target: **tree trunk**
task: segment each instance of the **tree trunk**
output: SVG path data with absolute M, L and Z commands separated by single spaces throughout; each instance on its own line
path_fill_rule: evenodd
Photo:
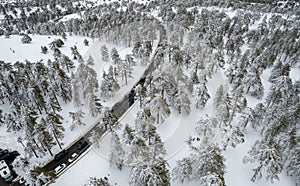
M 52 132 L 53 132 L 53 135 L 60 149 L 62 149 L 62 147 L 55 133 L 54 128 Z

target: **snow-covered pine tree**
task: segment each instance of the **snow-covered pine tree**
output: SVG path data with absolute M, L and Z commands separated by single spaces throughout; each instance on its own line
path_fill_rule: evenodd
M 62 149 L 61 142 L 58 140 L 62 140 L 64 137 L 64 133 L 63 133 L 65 130 L 63 126 L 62 127 L 62 123 L 63 117 L 62 116 L 56 113 L 49 112 L 46 117 L 44 121 L 44 124 L 51 130 L 52 134 L 54 137 L 56 141 L 60 148 L 61 149 Z
M 64 70 L 67 70 L 68 73 L 73 69 L 75 68 L 74 63 L 69 57 L 63 54 L 62 53 L 61 57 L 58 58 L 58 61 L 60 65 L 61 65 Z
M 146 90 L 145 86 L 144 86 L 140 84 L 138 84 L 135 88 L 135 97 L 139 102 L 140 107 L 144 106 L 143 105 L 143 103 L 146 97 Z
M 148 128 L 151 124 L 155 123 L 155 117 L 153 116 L 152 115 L 150 110 L 148 109 L 143 109 L 139 111 L 138 110 L 137 116 L 135 120 L 135 128 L 136 134 L 137 136 L 142 138 L 143 139 L 148 140 L 146 132 Z
M 24 35 L 21 39 L 21 42 L 24 43 L 28 44 L 29 43 L 33 40 L 32 39 L 29 35 L 25 34 Z
M 196 91 L 195 89 L 196 95 L 197 95 L 195 99 L 196 103 L 194 104 L 196 104 L 196 108 L 201 108 L 205 107 L 205 106 L 207 102 L 210 98 L 210 94 L 209 96 L 208 91 L 205 83 L 199 83 L 196 87 Z
M 218 123 L 217 119 L 209 116 L 206 113 L 206 115 L 200 118 L 197 122 L 195 127 L 195 131 L 199 136 L 203 136 L 205 140 L 210 141 L 214 136 L 214 131 L 213 133 L 214 128 L 216 128 Z
M 85 114 L 82 110 L 80 110 L 73 112 L 69 112 L 69 116 L 71 120 L 70 130 L 74 130 L 75 126 L 79 126 L 84 125 L 82 126 L 87 125 L 82 121 L 82 117 L 83 119 Z
M 223 85 L 219 85 L 221 86 L 218 88 L 213 101 L 213 104 L 216 110 L 216 114 L 219 119 L 219 126 L 222 128 L 223 125 L 227 125 L 230 118 L 231 100 L 228 93 L 225 89 Z
M 153 164 L 141 164 L 133 167 L 130 173 L 130 177 L 129 184 L 133 186 L 150 185 L 169 186 L 170 184 L 170 180 L 169 171 L 167 168 L 167 164 L 165 161 L 161 160 L 160 161 L 152 163 Z
M 4 118 L 2 109 L 0 109 L 0 125 L 1 127 L 4 123 Z
M 94 59 L 90 54 L 86 62 L 88 64 L 86 65 L 92 66 L 96 63 L 94 63 Z
M 225 151 L 228 145 L 229 145 L 235 148 L 237 144 L 243 143 L 244 141 L 244 135 L 240 130 L 238 126 L 234 126 L 230 125 L 229 126 L 225 126 L 222 130 L 222 134 L 221 135 L 223 139 L 222 143 L 223 145 L 223 150 Z
M 217 145 L 213 144 L 202 144 L 204 145 L 197 147 L 199 148 L 192 148 L 192 152 L 190 156 L 190 158 L 192 166 L 192 172 L 191 179 L 194 179 L 198 181 L 202 181 L 208 176 L 213 175 L 217 178 L 218 182 L 223 183 L 220 185 L 225 185 L 224 175 L 225 173 L 225 169 L 224 158 L 221 153 L 221 151 Z
M 173 180 L 179 180 L 180 183 L 183 183 L 185 181 L 190 181 L 192 177 L 193 173 L 192 163 L 190 157 L 186 158 L 181 159 L 183 160 L 178 160 L 176 161 L 176 165 L 173 169 L 172 172 L 172 176 Z
M 118 64 L 119 63 L 121 59 L 120 60 L 120 56 L 117 50 L 115 49 L 117 48 L 112 48 L 110 54 L 110 56 L 112 60 L 114 63 L 114 64 Z
M 111 148 L 110 152 L 109 161 L 117 166 L 117 168 L 121 170 L 124 162 L 124 158 L 125 152 L 122 145 L 119 137 L 117 133 L 116 132 L 112 132 L 111 135 Z
M 118 120 L 118 118 L 115 112 L 114 111 L 109 109 L 110 108 L 104 108 L 103 114 L 101 120 L 104 125 L 105 129 L 109 131 L 110 132 L 112 132 L 116 130 L 120 127 Z
M 108 180 L 104 178 L 102 178 L 90 177 L 87 182 L 84 186 L 111 186 L 111 184 L 109 184 Z
M 135 137 L 135 133 L 134 129 L 133 129 L 128 125 L 130 124 L 126 124 L 123 130 L 122 138 L 121 141 L 127 145 L 131 145 Z
M 99 148 L 101 143 L 102 134 L 98 131 L 97 130 L 93 130 L 91 131 L 91 135 L 89 139 L 89 140 L 92 144 L 96 145 L 97 148 Z
M 295 179 L 296 185 L 297 186 L 299 186 L 300 184 L 300 168 L 299 170 L 300 162 L 300 155 L 299 157 L 300 149 L 300 138 L 298 135 L 295 140 L 295 146 L 289 150 L 292 152 L 290 152 L 288 157 L 286 158 L 289 160 L 286 167 L 287 173 L 287 175 L 291 176 Z
M 46 128 L 46 125 L 45 127 L 43 122 L 39 124 L 38 125 L 36 131 L 37 129 L 37 135 L 38 133 L 37 138 L 38 140 L 44 148 L 46 148 L 50 155 L 53 156 L 53 154 L 51 150 L 51 148 L 55 146 L 57 144 L 55 140 L 51 134 Z
M 108 62 L 109 60 L 109 52 L 107 47 L 105 46 L 107 45 L 103 45 L 101 48 L 101 58 L 104 62 Z
M 277 144 L 271 139 L 263 139 L 260 141 L 257 140 L 253 146 L 249 152 L 248 150 L 248 156 L 245 156 L 243 160 L 244 163 L 252 163 L 257 162 L 257 166 L 254 170 L 253 168 L 254 174 L 251 179 L 253 182 L 262 178 L 263 174 L 265 176 L 266 180 L 272 182 L 270 183 L 274 183 L 275 180 L 279 180 L 279 175 L 282 171 L 283 166 L 282 165 L 282 155 L 279 148 L 278 144 Z
M 152 98 L 150 102 L 147 106 L 151 112 L 151 115 L 155 117 L 157 125 L 158 124 L 162 123 L 170 116 L 170 112 L 171 113 L 168 105 L 165 100 L 161 97 L 159 96 L 155 96 L 157 97 Z
M 181 114 L 189 115 L 191 111 L 190 104 L 191 104 L 189 96 L 185 92 L 181 91 L 180 91 L 174 96 L 176 96 L 175 99 L 174 106 L 180 115 Z
M 245 75 L 245 77 L 243 81 L 243 85 L 244 85 L 246 92 L 245 90 L 246 95 L 248 93 L 252 96 L 257 97 L 255 98 L 260 99 L 263 97 L 264 93 L 264 88 L 262 84 L 262 83 L 258 69 L 251 68 Z
M 138 136 L 135 136 L 132 141 L 130 146 L 129 146 L 128 150 L 126 154 L 126 158 L 125 158 L 124 162 L 130 165 L 130 164 L 135 165 L 146 161 L 146 158 L 149 153 L 149 147 L 146 145 L 145 140 Z

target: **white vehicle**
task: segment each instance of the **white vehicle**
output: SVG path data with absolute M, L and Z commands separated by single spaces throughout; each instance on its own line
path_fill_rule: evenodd
M 1 160 L 0 163 L 0 174 L 3 179 L 8 182 L 12 181 L 13 177 L 13 176 L 8 166 L 4 160 Z
M 78 155 L 77 153 L 73 153 L 68 159 L 68 162 L 71 163 L 76 159 L 77 159 Z
M 63 163 L 62 164 L 58 166 L 54 169 L 55 173 L 56 174 L 60 173 L 64 168 L 65 170 L 66 165 L 67 164 Z

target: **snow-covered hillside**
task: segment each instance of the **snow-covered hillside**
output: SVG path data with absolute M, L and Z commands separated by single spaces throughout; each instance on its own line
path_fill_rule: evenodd
M 0 143 L 2 149 L 16 150 L 22 155 L 12 163 L 18 175 L 25 177 L 28 183 L 40 185 L 52 179 L 51 185 L 96 185 L 97 181 L 107 185 L 227 185 L 232 186 L 247 185 L 299 185 L 299 125 L 300 121 L 299 108 L 300 77 L 299 4 L 293 1 L 284 2 L 262 1 L 175 1 L 134 1 L 57 1 L 34 1 L 30 3 L 8 4 L 4 1 L 0 6 Z M 105 127 L 106 133 L 102 137 L 92 130 L 90 140 L 91 146 L 72 166 L 68 166 L 59 177 L 40 168 L 63 148 L 67 148 L 76 140 L 96 126 Z M 133 93 L 135 102 L 117 122 L 111 106 Z M 144 72 L 152 62 L 155 70 L 143 78 Z

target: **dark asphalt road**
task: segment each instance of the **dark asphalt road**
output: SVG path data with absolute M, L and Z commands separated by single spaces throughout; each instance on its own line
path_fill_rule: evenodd
M 101 134 L 102 136 L 106 131 L 104 127 L 100 128 L 99 129 L 99 124 L 95 124 L 95 126 L 88 131 L 88 132 L 82 137 L 88 141 L 88 145 L 84 147 L 81 151 L 77 149 L 77 144 L 78 144 L 80 140 L 76 141 L 73 145 L 66 149 L 68 152 L 66 156 L 58 161 L 54 160 L 53 156 L 53 160 L 43 167 L 45 171 L 50 171 L 54 170 L 57 166 L 63 163 L 65 163 L 68 167 L 70 164 L 68 161 L 68 157 L 75 152 L 80 155 L 84 152 L 89 148 L 91 144 L 88 140 L 91 135 L 91 132 L 95 130 Z M 116 103 L 112 108 L 112 110 L 116 113 L 118 117 L 121 117 L 134 102 L 135 101 L 132 101 L 135 95 L 134 91 L 134 87 L 140 83 L 144 83 L 144 77 L 145 77 L 154 70 L 155 70 L 154 64 L 154 60 L 156 53 L 157 55 L 157 51 L 156 49 L 154 56 L 151 61 L 150 65 L 149 65 L 141 79 L 135 84 L 130 92 L 125 95 L 124 96 L 123 100 L 120 100 L 122 101 Z M 160 35 L 160 39 L 158 45 L 162 45 L 166 37 L 166 31 L 163 25 L 159 24 Z M 17 186 L 21 185 L 17 182 L 10 184 L 6 183 L 1 177 L 0 179 L 0 186 Z

